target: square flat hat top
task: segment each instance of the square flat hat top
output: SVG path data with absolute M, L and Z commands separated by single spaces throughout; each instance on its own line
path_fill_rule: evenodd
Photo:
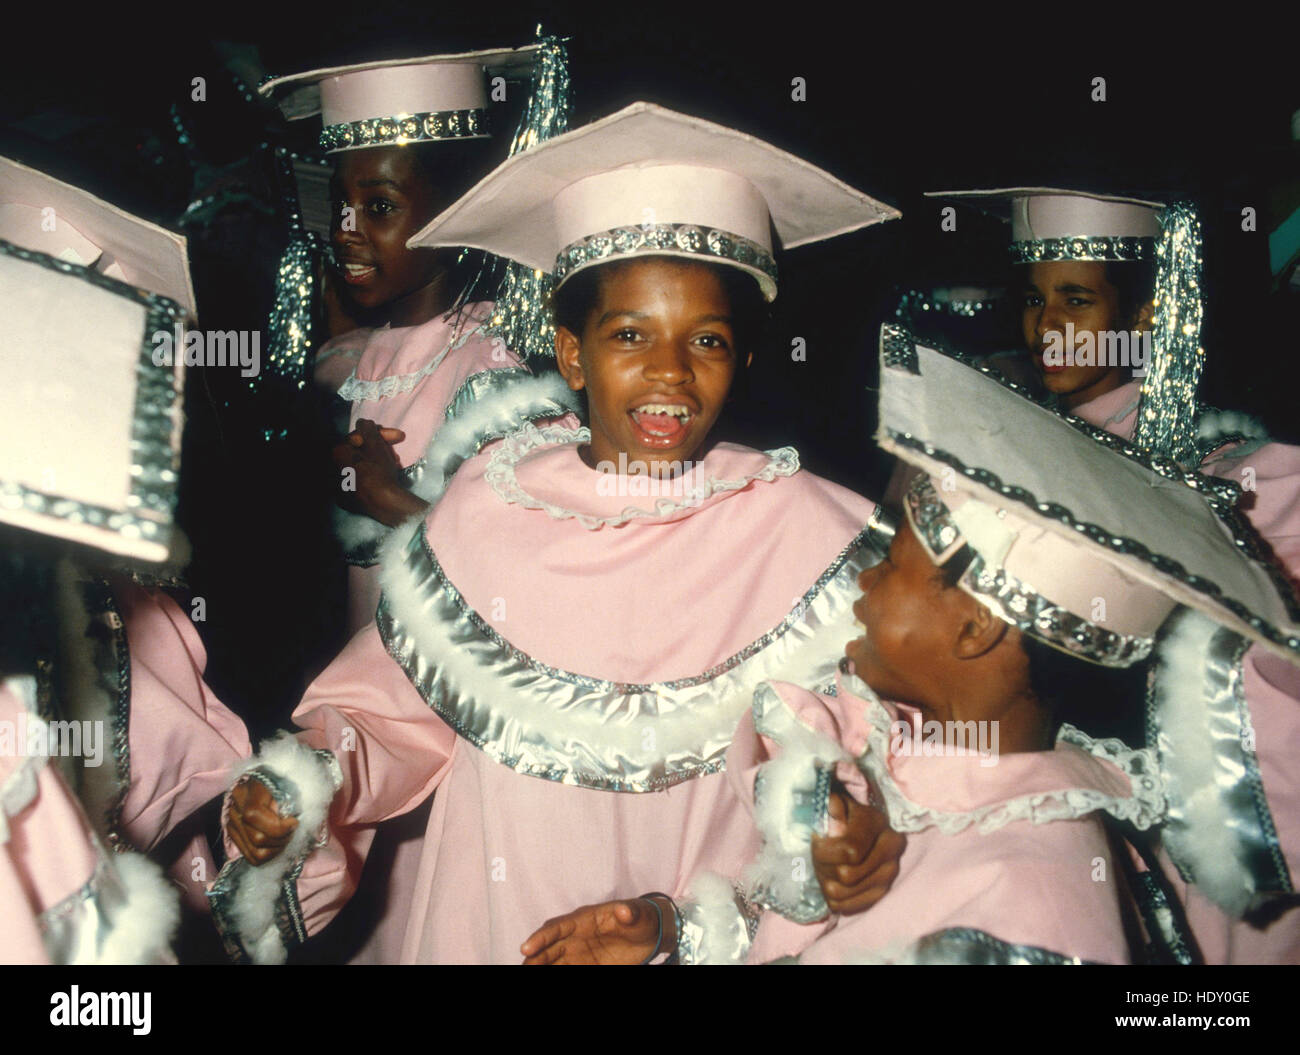
M 101 274 L 174 300 L 193 318 L 195 314 L 195 299 L 189 271 L 186 238 L 129 213 L 81 189 L 12 160 L 0 157 L 0 239 L 70 262 L 92 267 Z
M 770 226 L 774 226 L 785 247 L 792 248 L 899 217 L 899 211 L 848 185 L 806 161 L 742 132 L 640 101 L 608 117 L 556 137 L 508 159 L 410 240 L 407 246 L 465 246 L 483 249 L 540 270 L 555 270 L 560 281 L 584 267 L 636 252 L 716 259 L 754 273 L 770 299 L 775 293 Z

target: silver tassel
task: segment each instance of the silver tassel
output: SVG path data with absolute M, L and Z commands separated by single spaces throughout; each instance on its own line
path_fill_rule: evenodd
M 1161 214 L 1163 233 L 1156 246 L 1157 270 L 1155 289 L 1154 353 L 1143 385 L 1134 441 L 1137 446 L 1182 462 L 1195 457 L 1197 432 L 1197 389 L 1205 355 L 1201 339 L 1203 317 L 1201 226 L 1194 207 L 1185 201 L 1170 204 Z
M 296 225 L 291 232 L 289 243 L 278 264 L 275 300 L 270 315 L 267 353 L 261 374 L 249 383 L 256 393 L 263 378 L 287 379 L 299 388 L 306 386 L 311 334 L 311 318 L 317 259 L 323 248 L 320 237 Z
M 550 272 L 527 267 L 515 261 L 510 261 L 500 285 L 493 314 L 485 328 L 486 332 L 499 337 L 524 360 L 554 354 L 554 327 L 550 313 L 550 298 L 553 282 Z M 541 50 L 535 70 L 532 90 L 510 148 L 510 157 L 567 130 L 571 105 L 567 55 L 563 41 L 555 36 L 540 39 Z

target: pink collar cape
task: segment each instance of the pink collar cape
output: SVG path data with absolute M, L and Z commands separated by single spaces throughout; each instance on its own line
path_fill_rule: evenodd
M 350 401 L 378 400 L 409 391 L 424 377 L 433 372 L 446 356 L 472 339 L 483 338 L 482 327 L 491 314 L 493 305 L 488 301 L 469 305 L 462 311 L 444 314 L 419 325 L 398 327 L 385 326 L 369 331 L 364 352 L 352 376 L 339 388 L 339 396 Z M 499 337 L 491 338 L 502 350 L 504 362 L 505 343 Z
M 650 792 L 720 769 L 737 722 L 761 681 L 780 676 L 818 685 L 828 683 L 853 629 L 858 573 L 878 560 L 866 527 L 875 507 L 863 498 L 800 470 L 793 449 L 764 453 L 720 443 L 678 481 L 655 481 L 659 494 L 640 494 L 644 479 L 589 469 L 578 456 L 586 431 L 529 427 L 462 466 L 427 518 L 395 530 L 382 558 L 383 597 L 377 621 L 387 649 L 425 699 L 458 733 L 500 763 L 522 773 L 579 786 L 631 792 Z

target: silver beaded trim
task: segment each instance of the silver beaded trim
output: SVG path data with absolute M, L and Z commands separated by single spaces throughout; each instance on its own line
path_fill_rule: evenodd
M 11 481 L 0 480 L 0 509 L 24 508 L 29 512 L 61 520 L 82 523 L 128 538 L 138 538 L 165 545 L 169 537 L 178 476 L 172 446 L 173 421 L 180 397 L 171 371 L 154 365 L 152 334 L 172 331 L 187 318 L 183 307 L 172 299 L 140 289 L 82 266 L 0 240 L 0 254 L 58 271 L 144 305 L 146 313 L 137 368 L 131 444 L 133 458 L 128 509 L 112 509 L 40 492 Z
M 977 553 L 961 577 L 961 583 L 1005 621 L 1065 652 L 1107 667 L 1126 668 L 1146 658 L 1154 646 L 1154 638 L 1121 634 L 1103 629 L 1045 598 L 1030 586 L 1007 574 L 1003 568 L 989 568 Z M 929 478 L 923 475 L 915 478 L 905 497 L 910 517 L 921 539 L 934 557 L 944 552 L 962 537 L 948 509 L 938 497 Z
M 1118 262 L 1137 261 L 1154 257 L 1156 238 L 1150 237 L 1089 236 L 1066 236 L 1057 238 L 1011 242 L 1010 251 L 1013 263 L 1020 264 L 1047 261 L 1095 261 Z
M 777 281 L 777 266 L 774 258 L 768 250 L 754 241 L 724 230 L 683 223 L 659 223 L 615 228 L 589 235 L 561 249 L 556 258 L 553 275 L 557 284 L 579 268 L 596 261 L 638 254 L 687 254 L 727 261 L 761 272 L 773 281 Z
M 469 138 L 484 138 L 489 135 L 487 111 L 483 109 L 470 109 L 407 114 L 373 118 L 325 126 L 320 135 L 319 144 L 322 149 L 332 151 L 394 144 L 399 145 L 415 142 L 451 140 Z

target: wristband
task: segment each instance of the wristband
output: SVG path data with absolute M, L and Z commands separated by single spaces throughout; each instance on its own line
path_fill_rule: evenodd
M 641 895 L 639 899 L 649 901 L 655 909 L 657 916 L 657 936 L 654 950 L 642 961 L 642 965 L 648 965 L 661 953 L 664 933 L 663 918 L 663 911 L 656 898 L 664 898 L 673 907 L 675 932 L 679 927 L 679 914 L 674 900 L 667 894 L 656 891 Z

